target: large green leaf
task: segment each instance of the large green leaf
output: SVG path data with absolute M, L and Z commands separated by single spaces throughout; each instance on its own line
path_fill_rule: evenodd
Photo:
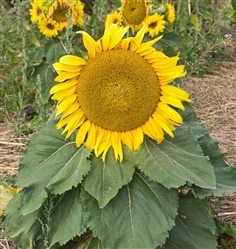
M 84 178 L 83 185 L 86 191 L 91 194 L 95 198 L 96 198 L 99 204 L 100 208 L 105 207 L 110 200 L 117 194 L 119 189 L 124 185 L 131 181 L 135 168 L 135 164 L 129 159 L 132 159 L 131 151 L 125 147 L 123 148 L 124 156 L 124 160 L 121 162 L 115 160 L 112 149 L 110 149 L 107 154 L 106 160 L 104 163 L 101 159 L 94 156 L 91 162 L 92 167 L 90 173 Z
M 120 189 L 118 193 L 108 204 L 105 208 L 100 209 L 96 200 L 88 194 L 83 200 L 86 214 L 88 215 L 88 226 L 92 229 L 94 236 L 99 238 L 103 243 L 105 248 L 153 248 L 164 243 L 168 235 L 168 231 L 174 226 L 174 220 L 177 213 L 178 203 L 177 190 L 173 189 L 170 190 L 155 182 L 151 181 L 141 173 L 135 173 L 131 182 Z
M 57 242 L 61 245 L 72 239 L 75 236 L 80 235 L 85 232 L 86 228 L 86 219 L 83 212 L 80 196 L 80 191 L 78 187 L 64 193 L 55 205 L 51 214 L 50 219 L 50 227 L 49 236 L 50 240 L 49 242 L 51 247 Z
M 26 151 L 20 165 L 18 185 L 20 187 L 25 187 L 22 192 L 21 196 L 22 202 L 22 211 L 24 215 L 34 211 L 40 207 L 47 196 L 47 190 L 55 194 L 62 193 L 70 189 L 74 186 L 77 186 L 81 181 L 84 175 L 86 175 L 90 169 L 90 166 L 86 158 L 89 154 L 89 151 L 82 146 L 79 148 L 76 147 L 75 142 L 70 142 L 66 143 L 64 138 L 56 128 L 54 124 L 49 124 L 34 135 L 27 146 Z
M 175 132 L 175 138 L 167 138 L 160 144 L 158 144 L 150 138 L 146 138 L 143 144 L 139 150 L 135 158 L 138 168 L 154 181 L 158 182 L 169 188 L 177 188 L 186 183 L 187 181 L 203 188 L 215 188 L 215 177 L 212 165 L 210 163 L 207 157 L 204 156 L 202 151 L 196 140 L 192 134 L 183 128 L 178 128 Z
M 66 54 L 66 52 L 60 40 L 54 39 L 46 43 L 44 47 L 45 52 L 46 60 L 48 63 L 48 64 L 52 64 L 57 61 L 59 60 L 59 58 Z
M 227 160 L 224 154 L 220 151 L 217 141 L 212 140 L 207 130 L 203 124 L 199 124 L 196 120 L 193 109 L 189 106 L 186 107 L 186 113 L 180 113 L 183 114 L 185 122 L 184 121 L 183 127 L 194 135 L 202 149 L 205 156 L 208 156 L 213 167 L 215 173 L 216 179 L 216 189 L 208 189 L 216 196 L 220 196 L 224 193 L 230 193 L 235 192 L 236 188 L 236 167 L 231 166 L 231 167 L 227 164 Z
M 21 207 L 20 199 L 21 193 L 19 193 L 9 202 L 6 215 L 6 229 L 3 235 L 5 236 L 9 236 L 14 239 L 15 242 L 21 245 L 22 248 L 33 249 L 39 249 L 43 247 L 37 246 L 37 244 L 41 244 L 44 238 L 42 228 L 40 221 L 43 221 L 44 218 L 40 209 L 25 216 L 22 215 L 20 205 Z
M 210 213 L 210 209 L 207 204 L 206 200 L 200 200 L 195 198 L 191 196 L 188 196 L 180 198 L 179 202 L 179 214 L 176 219 L 176 225 L 171 231 L 168 239 L 164 246 L 159 248 L 166 249 L 216 249 L 217 244 L 215 232 L 215 226 L 214 222 L 213 217 Z

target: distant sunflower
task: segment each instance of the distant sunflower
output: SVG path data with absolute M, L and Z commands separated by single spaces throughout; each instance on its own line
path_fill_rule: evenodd
M 43 0 L 39 1 L 41 0 L 37 0 L 31 3 L 32 8 L 29 11 L 31 17 L 30 18 L 32 23 L 36 23 L 42 19 L 46 18 L 45 17 L 44 12 L 44 8 L 43 4 L 45 1 Z
M 82 3 L 80 1 L 76 0 L 70 0 L 72 1 L 66 0 L 56 0 L 49 6 L 48 11 L 48 16 L 60 24 L 60 27 L 64 27 L 68 26 L 68 14 L 71 13 L 72 21 L 73 25 L 83 25 L 83 17 L 84 13 L 83 9 L 84 7 Z
M 182 123 L 182 117 L 172 107 L 183 109 L 182 101 L 189 101 L 189 94 L 178 88 L 168 84 L 177 78 L 185 76 L 184 65 L 176 65 L 179 58 L 178 56 L 170 57 L 152 47 L 161 37 L 142 43 L 143 38 L 146 31 L 146 25 L 141 28 L 135 37 L 122 38 L 128 32 L 128 27 L 120 28 L 116 25 L 106 26 L 103 37 L 96 41 L 86 32 L 80 31 L 83 37 L 83 42 L 88 54 L 88 60 L 74 55 L 68 55 L 61 57 L 59 61 L 53 65 L 58 74 L 54 81 L 60 82 L 51 89 L 52 99 L 57 100 L 57 115 L 62 114 L 57 126 L 58 130 L 64 126 L 63 134 L 67 132 L 66 139 L 77 129 L 76 142 L 78 148 L 84 141 L 86 147 L 93 150 L 97 157 L 101 155 L 104 162 L 109 148 L 113 148 L 116 160 L 123 161 L 122 143 L 133 151 L 137 150 L 143 142 L 144 133 L 161 144 L 164 138 L 164 131 L 172 137 L 176 126 Z
M 162 31 L 164 30 L 166 21 L 164 19 L 164 15 L 160 15 L 156 13 L 150 16 L 149 15 L 145 22 L 145 23 L 147 26 L 147 31 L 152 38 L 160 32 L 164 32 Z
M 167 15 L 167 20 L 171 23 L 173 23 L 175 20 L 175 9 L 173 4 L 171 4 L 167 3 L 166 5 L 168 14 Z
M 122 0 L 121 13 L 122 16 L 124 20 L 125 24 L 131 26 L 132 31 L 135 32 L 141 28 L 143 20 L 144 22 L 151 10 L 150 0 Z
M 38 27 L 41 33 L 45 35 L 45 36 L 50 38 L 54 37 L 58 35 L 58 31 L 60 31 L 60 27 L 59 24 L 52 19 L 51 18 L 47 18 L 47 19 L 40 20 L 38 23 Z
M 107 15 L 105 25 L 109 25 L 109 26 L 113 24 L 118 24 L 116 25 L 121 26 L 122 20 L 122 16 L 119 12 L 115 11 Z

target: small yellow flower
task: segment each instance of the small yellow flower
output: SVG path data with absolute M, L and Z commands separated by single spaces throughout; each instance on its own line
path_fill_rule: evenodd
M 47 19 L 40 20 L 38 23 L 38 27 L 41 33 L 45 35 L 45 36 L 50 38 L 54 37 L 58 35 L 58 31 L 60 30 L 60 27 L 58 23 L 52 19 L 51 18 L 47 18 Z
M 122 20 L 122 16 L 119 12 L 115 11 L 107 15 L 105 25 L 111 26 L 109 25 L 116 24 L 117 26 L 121 26 Z
M 35 0 L 35 1 L 31 3 L 32 8 L 29 11 L 31 17 L 30 18 L 32 23 L 36 23 L 42 19 L 46 18 L 45 17 L 44 12 L 44 8 L 43 3 L 44 5 L 45 0 Z
M 167 3 L 166 5 L 168 13 L 167 16 L 167 20 L 171 23 L 173 23 L 175 20 L 175 9 L 173 4 L 171 4 Z
M 103 37 L 96 41 L 86 32 L 80 31 L 83 37 L 83 42 L 88 54 L 88 60 L 74 55 L 66 55 L 53 65 L 58 74 L 54 81 L 59 82 L 51 89 L 52 99 L 58 101 L 56 115 L 62 115 L 57 125 L 58 129 L 64 127 L 63 133 L 67 133 L 67 139 L 77 128 L 76 143 L 78 147 L 85 142 L 85 146 L 93 151 L 98 158 L 101 154 L 103 162 L 109 149 L 113 148 L 116 160 L 123 161 L 123 156 L 122 144 L 135 152 L 143 142 L 145 134 L 160 143 L 164 140 L 164 131 L 172 137 L 174 129 L 184 121 L 175 108 L 185 109 L 181 101 L 190 101 L 188 93 L 170 84 L 174 79 L 185 76 L 184 65 L 177 65 L 179 56 L 169 57 L 152 47 L 161 37 L 156 38 L 147 42 L 141 42 L 147 30 L 145 25 L 138 31 L 135 37 L 123 38 L 129 28 L 115 25 L 106 25 Z
M 164 30 L 166 21 L 164 20 L 164 16 L 156 13 L 156 14 L 149 16 L 148 17 L 145 22 L 145 23 L 147 26 L 147 31 L 152 38 L 160 32 L 164 32 L 162 31 Z

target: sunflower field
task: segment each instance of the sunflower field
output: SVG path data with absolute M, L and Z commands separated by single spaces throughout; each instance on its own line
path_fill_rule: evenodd
M 2 165 L 0 177 L 0 248 L 43 249 L 150 249 L 234 249 L 236 242 L 236 223 L 221 220 L 213 203 L 229 193 L 234 199 L 236 192 L 236 166 L 230 165 L 217 142 L 212 139 L 207 128 L 199 121 L 187 83 L 194 78 L 201 79 L 209 72 L 215 68 L 218 61 L 234 59 L 235 35 L 230 29 L 236 24 L 236 0 L 224 1 L 115 0 L 1 0 L 0 11 L 0 63 L 0 123 L 8 125 L 15 135 L 27 137 L 27 143 L 23 145 L 16 175 L 6 175 Z M 227 244 L 222 236 L 227 236 L 232 243 Z M 236 209 L 230 213 L 236 215 Z

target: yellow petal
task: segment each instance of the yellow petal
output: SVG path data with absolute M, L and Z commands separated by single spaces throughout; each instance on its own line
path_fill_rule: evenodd
M 122 39 L 120 46 L 122 49 L 127 50 L 128 50 L 130 43 L 133 38 L 134 37 L 130 37 Z
M 140 53 L 146 50 L 150 49 L 150 47 L 152 47 L 156 42 L 160 40 L 163 36 L 160 36 L 156 38 L 147 42 L 141 43 L 141 44 L 138 49 L 134 52 L 139 53 Z
M 76 146 L 79 147 L 80 147 L 80 145 L 84 142 L 85 138 L 86 135 L 89 129 L 90 125 L 90 121 L 88 120 L 84 122 L 79 129 L 77 134 L 76 137 Z
M 139 48 L 142 42 L 142 40 L 146 32 L 147 27 L 145 26 L 147 25 L 143 25 L 141 29 L 137 32 L 136 36 L 132 39 L 130 46 L 130 50 L 133 51 L 134 51 L 138 48 Z
M 60 63 L 63 63 L 69 65 L 75 66 L 84 65 L 86 64 L 86 60 L 85 60 L 82 58 L 77 56 L 71 55 L 66 55 L 62 57 L 59 60 Z
M 181 89 L 171 85 L 164 85 L 166 86 L 161 86 L 162 91 L 168 95 L 169 95 L 184 101 L 191 102 L 191 100 L 189 98 L 190 95 L 188 93 Z
M 103 138 L 102 139 L 97 149 L 97 156 L 98 156 L 105 151 L 108 151 L 110 142 L 111 131 L 104 130 Z
M 78 66 L 70 65 L 58 62 L 57 62 L 53 64 L 54 69 L 57 71 L 75 72 L 82 71 L 80 70 L 84 67 L 80 65 L 81 66 Z
M 56 92 L 63 90 L 65 90 L 74 86 L 78 83 L 78 79 L 71 79 L 73 80 L 69 80 L 64 83 L 57 84 L 51 88 L 50 93 L 50 94 L 54 94 Z
M 61 119 L 63 119 L 67 116 L 74 112 L 78 109 L 79 109 L 80 106 L 79 105 L 77 102 L 75 102 L 72 104 L 65 110 L 64 111 L 62 115 Z
M 73 86 L 75 87 L 72 87 L 68 89 L 65 91 L 64 90 L 56 92 L 56 93 L 50 98 L 54 100 L 58 100 L 60 101 L 69 96 L 75 93 L 77 88 L 77 86 Z
M 121 135 L 121 139 L 122 143 L 126 145 L 130 150 L 133 150 L 133 137 L 131 132 L 129 131 L 124 131 L 126 132 L 122 132 Z
M 107 51 L 108 49 L 109 44 L 110 40 L 110 26 L 106 26 L 105 29 L 103 37 L 101 39 L 103 51 Z
M 139 127 L 131 131 L 133 138 L 133 151 L 136 151 L 140 146 L 143 142 L 144 137 L 143 134 L 141 127 Z
M 92 150 L 94 148 L 96 140 L 96 128 L 94 124 L 92 123 L 91 122 L 90 127 L 88 133 L 88 135 L 86 141 L 86 147 Z
M 162 102 L 159 102 L 158 104 L 158 108 L 159 110 L 162 114 L 167 116 L 167 118 L 179 123 L 182 123 L 183 121 L 181 115 L 173 109 L 166 104 Z
M 72 95 L 64 99 L 59 103 L 58 103 L 56 107 L 57 109 L 56 116 L 63 112 L 65 110 L 73 103 L 74 103 L 77 97 L 77 95 L 75 94 Z
M 97 51 L 96 50 L 97 45 L 95 40 L 87 33 L 83 31 L 79 31 L 78 33 L 82 34 L 83 38 L 83 43 L 88 52 L 89 57 L 92 58 L 90 57 L 95 57 Z
M 123 154 L 121 142 L 120 138 L 120 134 L 118 132 L 114 131 L 113 131 L 111 135 L 111 140 L 112 146 L 114 150 L 114 155 L 116 160 L 122 161 L 123 159 Z
M 130 27 L 127 27 L 123 28 L 119 28 L 117 31 L 116 28 L 111 28 L 111 39 L 109 43 L 108 48 L 110 51 L 113 48 L 120 42 L 122 38 L 127 32 L 129 28 Z M 116 32 L 112 33 L 113 29 Z
M 164 95 L 160 97 L 161 102 L 168 104 L 169 104 L 182 110 L 186 110 L 185 109 L 181 101 L 178 99 L 172 96 L 164 96 Z
M 63 82 L 68 79 L 70 79 L 76 77 L 80 75 L 80 72 L 64 72 L 62 73 L 55 78 L 55 81 L 59 82 Z

